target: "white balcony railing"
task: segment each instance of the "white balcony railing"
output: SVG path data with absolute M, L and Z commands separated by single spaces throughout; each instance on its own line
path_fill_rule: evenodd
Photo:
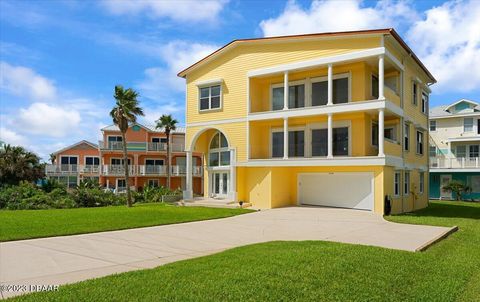
M 78 173 L 79 169 L 79 166 L 77 165 L 65 164 L 56 165 L 50 164 L 45 166 L 45 173 L 48 174 L 55 174 L 59 173 L 70 174 L 74 174 Z
M 166 143 L 148 143 L 147 145 L 148 151 L 166 151 L 167 148 Z
M 167 150 L 167 143 L 139 142 L 127 142 L 127 149 L 130 150 L 132 149 L 138 151 L 140 150 L 164 152 Z M 99 145 L 100 149 L 104 150 L 123 151 L 123 142 L 111 142 L 99 141 Z M 185 148 L 184 144 L 178 143 L 171 143 L 170 148 L 172 152 L 184 152 Z
M 125 174 L 125 170 L 124 165 L 103 165 L 102 172 L 103 175 L 123 175 Z M 132 165 L 129 165 L 129 174 L 131 175 L 135 175 L 136 173 L 136 166 Z
M 130 176 L 143 176 L 147 175 L 152 176 L 167 176 L 167 169 L 166 165 L 129 165 L 129 172 Z M 104 165 L 102 169 L 102 175 L 108 176 L 106 175 L 120 176 L 124 175 L 124 169 L 123 165 Z M 186 175 L 186 166 L 180 165 L 174 165 L 170 167 L 170 176 L 182 176 Z M 200 166 L 193 166 L 192 169 L 192 175 L 197 176 L 201 176 L 203 172 L 203 168 Z
M 438 157 L 430 157 L 430 168 L 451 169 L 463 169 L 480 168 L 480 162 L 479 157 L 473 157 L 468 158 L 466 157 L 450 158 L 442 157 L 436 156 Z

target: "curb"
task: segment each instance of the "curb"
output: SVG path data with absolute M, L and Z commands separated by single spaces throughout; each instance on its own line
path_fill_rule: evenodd
M 431 246 L 436 243 L 446 238 L 450 235 L 459 230 L 458 226 L 453 226 L 435 238 L 427 242 L 416 249 L 415 252 L 422 252 L 426 250 Z

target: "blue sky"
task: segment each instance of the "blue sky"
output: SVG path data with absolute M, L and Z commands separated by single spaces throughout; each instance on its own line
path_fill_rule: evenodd
M 111 123 L 108 113 L 114 102 L 112 96 L 114 84 L 120 84 L 138 90 L 147 115 L 140 122 L 151 123 L 163 113 L 170 113 L 184 123 L 184 105 L 183 80 L 176 77 L 177 72 L 233 39 L 316 32 L 393 27 L 397 30 L 440 82 L 432 87 L 431 106 L 445 104 L 461 98 L 480 100 L 480 3 L 472 1 L 302 1 L 238 1 L 234 0 L 190 1 L 40 1 L 12 1 L 2 0 L 0 7 L 0 139 L 9 143 L 22 145 L 47 158 L 49 153 L 82 139 L 97 142 L 102 127 Z

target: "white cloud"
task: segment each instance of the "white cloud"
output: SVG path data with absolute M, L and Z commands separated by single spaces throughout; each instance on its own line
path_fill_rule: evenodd
M 162 59 L 165 63 L 165 67 L 154 67 L 144 70 L 145 78 L 137 85 L 140 90 L 142 95 L 154 100 L 170 102 L 172 93 L 184 92 L 185 86 L 185 80 L 176 76 L 178 72 L 213 52 L 218 46 L 209 44 L 195 43 L 191 43 L 184 41 L 174 41 L 169 43 L 159 50 Z
M 121 1 L 111 0 L 106 0 L 102 2 L 102 6 L 110 13 L 116 15 L 138 15 L 143 13 L 152 18 L 168 18 L 177 21 L 192 21 L 196 22 L 201 21 L 216 21 L 219 13 L 223 8 L 227 1 L 223 0 L 204 0 L 200 1 L 196 0 L 182 0 L 170 1 L 148 0 L 125 0 Z
M 53 137 L 64 137 L 77 131 L 77 129 L 80 125 L 81 118 L 79 112 L 69 109 L 64 109 L 57 107 L 51 106 L 45 103 L 33 103 L 27 108 L 21 108 L 18 118 L 17 126 L 27 133 L 36 134 Z
M 48 101 L 54 99 L 57 93 L 57 89 L 52 81 L 36 73 L 36 72 L 29 68 L 21 66 L 13 66 L 5 62 L 0 62 L 0 88 L 11 94 L 18 96 L 25 97 L 41 101 Z
M 479 90 L 480 84 L 480 5 L 477 1 L 462 2 L 452 1 L 425 11 L 425 18 L 413 24 L 407 34 L 407 39 L 409 43 L 437 79 L 439 83 L 434 86 L 436 91 L 458 91 L 463 92 L 475 90 Z
M 13 145 L 24 145 L 28 142 L 27 141 L 26 137 L 17 133 L 16 132 L 6 128 L 2 127 L 0 127 L 0 140 L 1 140 L 6 143 Z
M 383 1 L 377 2 L 375 6 L 369 7 L 363 5 L 363 1 L 347 0 L 349 1 L 336 1 L 332 0 L 318 1 L 312 1 L 310 7 L 304 9 L 294 1 L 289 1 L 286 6 L 283 12 L 277 17 L 261 21 L 260 27 L 264 36 L 272 36 L 337 31 L 357 30 L 366 29 L 399 26 L 416 18 L 417 14 L 406 2 L 402 2 Z
M 141 121 L 148 125 L 154 125 L 161 115 L 166 114 L 172 114 L 174 118 L 183 120 L 184 112 L 184 106 L 172 102 L 152 108 L 146 107 L 144 111 L 145 115 L 144 117 L 141 117 Z

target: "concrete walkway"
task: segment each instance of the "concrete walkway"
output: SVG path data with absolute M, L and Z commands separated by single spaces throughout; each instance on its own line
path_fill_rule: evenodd
M 408 251 L 415 251 L 451 232 L 451 228 L 398 224 L 385 221 L 381 216 L 366 211 L 313 207 L 291 207 L 258 212 L 222 219 L 153 227 L 79 235 L 17 241 L 0 243 L 0 285 L 21 285 L 59 285 L 137 269 L 150 268 L 180 260 L 211 254 L 235 247 L 256 243 L 278 240 L 321 240 L 377 246 Z M 6 298 L 32 289 L 28 286 L 17 291 L 4 290 L 2 294 Z

